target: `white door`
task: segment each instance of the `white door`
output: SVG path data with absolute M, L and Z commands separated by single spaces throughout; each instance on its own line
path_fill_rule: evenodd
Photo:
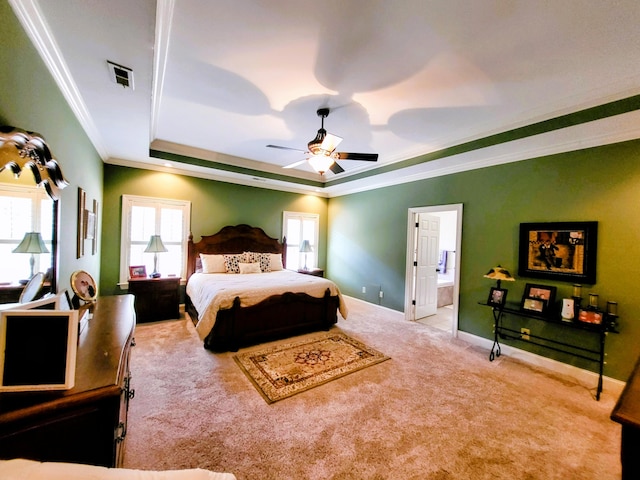
M 436 314 L 437 310 L 437 268 L 439 257 L 439 247 L 440 217 L 421 213 L 417 215 L 418 233 L 416 263 L 416 285 L 415 289 L 416 295 L 416 320 L 428 316 Z

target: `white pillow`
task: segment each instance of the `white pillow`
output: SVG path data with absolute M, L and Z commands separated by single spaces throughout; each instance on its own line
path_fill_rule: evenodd
M 273 271 L 279 271 L 283 270 L 282 258 L 282 254 L 270 254 L 270 270 Z
M 219 254 L 200 254 L 202 265 L 202 273 L 226 273 L 225 260 L 223 255 Z
M 239 263 L 239 272 L 240 274 L 261 273 L 260 264 L 259 262 L 251 263 L 241 263 L 243 262 Z

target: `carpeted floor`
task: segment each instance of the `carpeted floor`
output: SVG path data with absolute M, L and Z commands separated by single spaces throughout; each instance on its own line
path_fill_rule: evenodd
M 350 319 L 340 321 L 335 328 L 389 355 L 393 360 L 354 373 L 268 406 L 233 360 L 231 353 L 215 354 L 204 350 L 190 321 L 180 320 L 138 325 L 132 357 L 132 381 L 136 394 L 130 405 L 124 467 L 158 469 L 199 467 L 234 473 L 239 480 L 300 479 L 546 479 L 620 479 L 619 456 L 620 426 L 608 419 L 618 394 L 604 391 L 600 403 L 593 400 L 593 385 L 579 385 L 570 380 L 503 356 L 489 363 L 488 352 L 451 338 L 449 334 L 429 326 L 404 321 L 402 314 L 347 298 Z

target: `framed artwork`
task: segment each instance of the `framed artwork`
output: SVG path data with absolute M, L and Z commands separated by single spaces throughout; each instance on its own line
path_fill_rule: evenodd
M 556 287 L 552 286 L 531 284 L 527 283 L 523 295 L 521 305 L 521 310 L 530 313 L 542 315 L 547 315 L 554 306 L 556 291 Z
M 87 209 L 87 198 L 86 193 L 80 186 L 78 189 L 78 200 L 77 205 L 78 209 L 77 232 L 77 258 L 82 258 L 85 253 L 85 240 L 91 240 L 91 254 L 95 255 L 97 252 L 98 210 L 98 202 L 95 200 L 92 201 L 92 209 Z
M 488 305 L 499 308 L 504 307 L 506 300 L 507 294 L 507 290 L 495 287 L 491 287 L 491 288 L 487 302 Z
M 82 258 L 84 255 L 84 244 L 86 228 L 85 208 L 86 200 L 86 194 L 83 189 L 79 187 L 78 190 L 77 213 L 77 258 Z
M 146 267 L 143 265 L 139 266 L 129 266 L 130 278 L 147 278 Z
M 97 236 L 98 228 L 98 202 L 94 198 L 92 207 L 93 205 L 92 215 L 94 220 L 92 232 L 93 233 L 92 240 L 92 255 L 95 255 L 97 253 L 97 249 L 98 235 Z
M 85 234 L 83 238 L 93 240 L 95 236 L 95 214 L 91 211 L 85 209 Z
M 519 239 L 519 260 L 518 275 L 525 277 L 541 278 L 590 284 L 596 284 L 597 222 L 548 222 L 546 223 L 521 223 Z

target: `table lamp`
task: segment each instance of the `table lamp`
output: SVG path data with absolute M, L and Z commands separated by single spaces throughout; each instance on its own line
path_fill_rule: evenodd
M 490 269 L 483 277 L 497 280 L 497 287 L 499 290 L 502 280 L 507 281 L 515 281 L 515 279 L 511 276 L 510 272 L 499 265 Z
M 305 254 L 305 263 L 303 268 L 306 272 L 308 270 L 307 265 L 307 254 L 313 251 L 309 241 L 304 239 L 300 247 L 300 252 Z
M 158 278 L 162 275 L 157 271 L 157 253 L 162 252 L 167 252 L 168 250 L 164 245 L 160 236 L 161 235 L 151 235 L 149 242 L 144 251 L 146 253 L 154 253 L 154 270 L 150 277 L 153 278 Z
M 39 232 L 27 232 L 20 243 L 12 252 L 15 253 L 31 253 L 30 262 L 30 278 L 34 277 L 35 254 L 50 253 L 46 246 Z

